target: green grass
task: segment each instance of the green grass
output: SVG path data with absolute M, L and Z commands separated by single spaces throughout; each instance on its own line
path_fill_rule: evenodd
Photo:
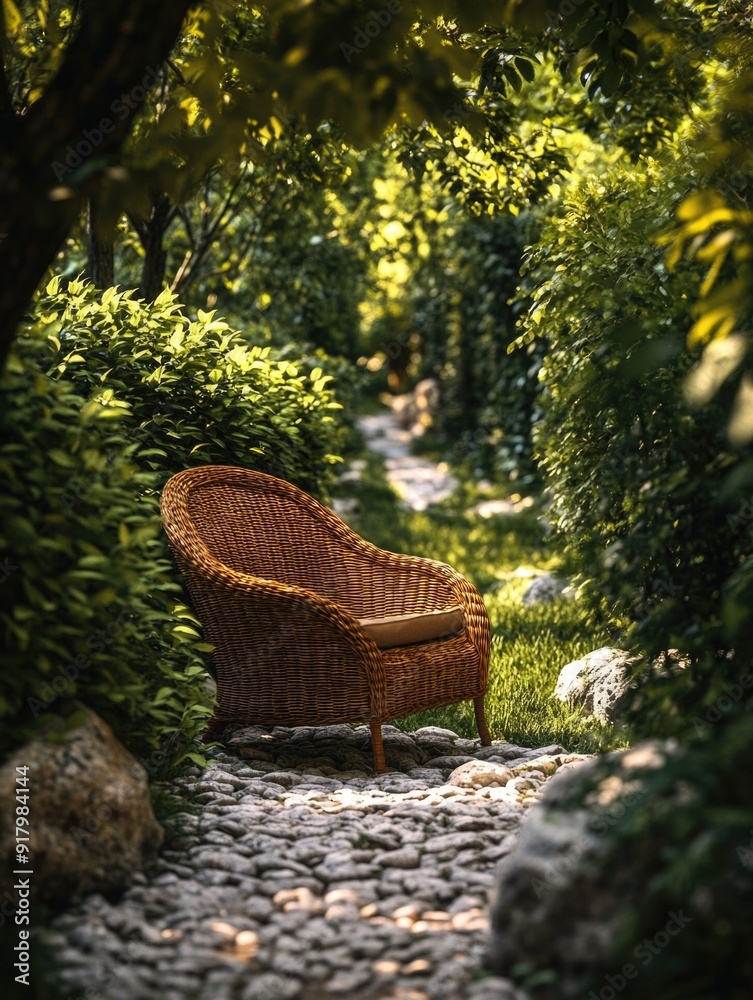
M 358 510 L 349 520 L 364 537 L 386 549 L 434 558 L 448 563 L 472 580 L 482 593 L 491 619 L 493 636 L 486 710 L 492 736 L 525 746 L 540 746 L 557 743 L 572 751 L 589 751 L 619 745 L 609 728 L 572 710 L 551 696 L 560 670 L 567 663 L 608 642 L 604 630 L 577 600 L 563 599 L 530 607 L 523 605 L 521 597 L 532 580 L 513 575 L 520 566 L 539 571 L 563 569 L 555 552 L 547 545 L 536 505 L 520 513 L 485 519 L 466 512 L 479 495 L 475 485 L 462 484 L 454 497 L 426 513 L 404 510 L 386 481 L 381 461 L 373 455 L 360 455 L 367 459 L 367 469 L 360 483 L 340 487 L 339 494 L 358 499 Z M 432 724 L 449 728 L 466 737 L 477 736 L 471 703 L 460 703 L 395 721 L 405 731 Z

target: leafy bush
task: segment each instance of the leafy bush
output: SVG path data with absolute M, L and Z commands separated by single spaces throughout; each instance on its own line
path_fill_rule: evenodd
M 131 444 L 126 407 L 113 400 L 85 400 L 67 380 L 54 380 L 45 375 L 28 339 L 22 338 L 3 378 L 0 423 L 0 461 L 5 487 L 0 502 L 0 536 L 5 559 L 0 612 L 4 653 L 0 683 L 1 751 L 7 752 L 32 733 L 34 721 L 75 694 L 102 715 L 131 749 L 143 756 L 167 737 L 178 741 L 174 758 L 191 750 L 190 742 L 210 713 L 203 687 L 202 645 L 184 620 L 187 610 L 179 606 L 180 592 L 163 544 L 154 474 L 138 468 L 133 459 L 137 445 Z
M 35 718 L 62 698 L 75 695 L 106 717 L 126 744 L 143 756 L 167 739 L 179 740 L 172 757 L 186 754 L 209 712 L 202 653 L 206 652 L 171 565 L 158 511 L 159 489 L 174 471 L 205 462 L 250 465 L 291 479 L 312 492 L 323 493 L 331 477 L 339 431 L 331 412 L 338 406 L 320 371 L 302 374 L 292 362 L 273 360 L 268 349 L 248 348 L 241 335 L 207 313 L 191 324 L 168 293 L 150 306 L 112 288 L 101 295 L 85 282 L 73 281 L 64 293 L 55 278 L 38 306 L 36 320 L 20 339 L 2 383 L 4 403 L 0 417 L 0 466 L 8 485 L 0 504 L 0 534 L 7 557 L 3 567 L 1 622 L 6 650 L 0 692 L 0 717 L 14 722 L 3 727 L 2 748 L 7 750 L 28 734 Z
M 652 656 L 673 646 L 690 655 L 690 666 L 646 685 L 635 698 L 630 719 L 632 733 L 675 733 L 674 752 L 666 764 L 644 775 L 645 788 L 605 843 L 609 857 L 601 862 L 605 880 L 619 874 L 641 887 L 628 901 L 622 936 L 609 964 L 573 995 L 606 995 L 608 978 L 635 961 L 636 948 L 664 927 L 672 911 L 683 910 L 692 920 L 670 945 L 651 952 L 650 964 L 618 989 L 627 997 L 743 998 L 748 995 L 752 971 L 749 956 L 753 797 L 745 773 L 753 744 L 750 612 L 742 597 L 751 585 L 750 504 L 743 503 L 735 484 L 751 452 L 732 448 L 725 433 L 735 378 L 728 378 L 714 402 L 694 412 L 684 396 L 696 357 L 684 346 L 700 284 L 697 267 L 685 264 L 668 273 L 657 235 L 670 227 L 674 208 L 691 183 L 681 172 L 650 161 L 631 171 L 616 169 L 573 190 L 527 257 L 536 285 L 520 342 L 542 337 L 548 346 L 541 373 L 544 416 L 534 440 L 552 497 L 551 516 L 568 551 L 580 568 L 585 597 L 619 617 L 619 643 L 633 644 Z
M 340 408 L 320 368 L 304 373 L 292 361 L 275 359 L 269 347 L 250 347 L 243 336 L 211 313 L 198 312 L 198 320 L 190 322 L 173 295 L 165 290 L 152 305 L 133 298 L 134 292 L 109 289 L 102 294 L 83 281 L 70 282 L 64 295 L 54 279 L 38 311 L 54 349 L 51 371 L 72 381 L 84 393 L 112 393 L 129 403 L 129 425 L 139 441 L 138 458 L 158 473 L 161 482 L 178 470 L 203 463 L 246 465 L 286 478 L 310 492 L 322 495 L 332 481 L 341 432 L 332 412 Z
M 651 654 L 676 646 L 699 661 L 680 683 L 686 702 L 678 699 L 672 683 L 654 714 L 645 704 L 640 713 L 646 728 L 688 729 L 694 714 L 693 702 L 715 697 L 714 690 L 742 664 L 742 657 L 717 659 L 714 651 L 730 648 L 730 634 L 724 619 L 726 586 L 750 548 L 750 533 L 733 520 L 739 500 L 720 488 L 725 476 L 745 456 L 732 450 L 726 438 L 725 393 L 704 409 L 694 412 L 685 404 L 684 387 L 695 357 L 683 346 L 699 284 L 696 269 L 686 265 L 668 274 L 656 235 L 671 223 L 673 207 L 687 189 L 687 180 L 651 162 L 640 171 L 615 170 L 602 179 L 588 180 L 567 197 L 559 214 L 544 225 L 541 240 L 527 258 L 536 284 L 521 343 L 542 337 L 548 346 L 542 370 L 544 416 L 534 440 L 553 499 L 550 515 L 567 549 L 580 567 L 585 594 L 633 627 L 631 636 Z M 738 654 L 746 643 L 737 641 Z

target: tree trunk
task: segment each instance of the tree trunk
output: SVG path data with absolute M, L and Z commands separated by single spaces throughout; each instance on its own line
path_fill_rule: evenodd
M 164 244 L 164 236 L 170 220 L 171 206 L 168 196 L 163 193 L 152 198 L 152 207 L 149 219 L 143 220 L 138 229 L 145 254 L 139 294 L 150 303 L 160 294 L 164 286 L 167 260 L 167 254 Z
M 42 96 L 21 116 L 12 113 L 4 72 L 0 77 L 0 261 L 0 366 L 7 356 L 18 326 L 36 289 L 81 210 L 82 190 L 96 172 L 96 160 L 101 160 L 103 170 L 120 151 L 134 117 L 156 77 L 154 67 L 161 64 L 174 43 L 192 0 L 165 0 L 157 5 L 150 0 L 82 0 L 80 25 L 63 58 L 62 64 Z
M 105 289 L 114 285 L 114 246 L 113 241 L 101 238 L 99 230 L 99 213 L 96 199 L 91 197 L 88 204 L 87 221 L 87 240 L 88 274 L 96 288 Z

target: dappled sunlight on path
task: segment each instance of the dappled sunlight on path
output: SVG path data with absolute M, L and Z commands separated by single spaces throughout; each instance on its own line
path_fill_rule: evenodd
M 172 1000 L 215 997 L 221 1000 L 314 1000 L 328 996 L 378 1000 L 518 1000 L 523 997 L 509 981 L 483 974 L 481 964 L 488 936 L 487 908 L 496 864 L 510 852 L 521 820 L 548 775 L 576 759 L 555 746 L 533 751 L 498 741 L 489 748 L 434 726 L 409 734 L 384 726 L 388 772 L 373 774 L 368 727 L 333 726 L 299 729 L 247 727 L 226 730 L 227 750 L 214 751 L 210 765 L 173 782 L 179 830 L 156 865 L 115 904 L 95 895 L 54 922 L 48 938 L 64 967 L 65 986 L 97 996 Z M 456 768 L 473 763 L 473 775 L 459 775 Z
M 401 427 L 392 411 L 361 417 L 359 425 L 368 447 L 384 459 L 387 479 L 407 506 L 411 509 L 420 511 L 451 496 L 457 487 L 457 480 L 448 471 L 446 466 L 413 454 L 411 446 L 414 438 L 410 431 Z

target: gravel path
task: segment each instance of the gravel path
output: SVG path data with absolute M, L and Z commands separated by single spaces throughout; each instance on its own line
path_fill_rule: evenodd
M 368 727 L 333 726 L 319 729 L 227 729 L 225 751 L 216 752 L 208 767 L 171 782 L 178 804 L 177 829 L 157 863 L 115 903 L 94 895 L 56 920 L 45 934 L 63 968 L 61 975 L 70 997 L 142 1000 L 322 1000 L 327 997 L 376 1000 L 524 1000 L 511 982 L 484 974 L 481 964 L 488 933 L 487 908 L 497 863 L 509 852 L 521 820 L 549 774 L 578 759 L 555 746 L 531 751 L 501 741 L 488 748 L 432 726 L 408 735 L 385 725 L 388 773 L 373 774 Z

